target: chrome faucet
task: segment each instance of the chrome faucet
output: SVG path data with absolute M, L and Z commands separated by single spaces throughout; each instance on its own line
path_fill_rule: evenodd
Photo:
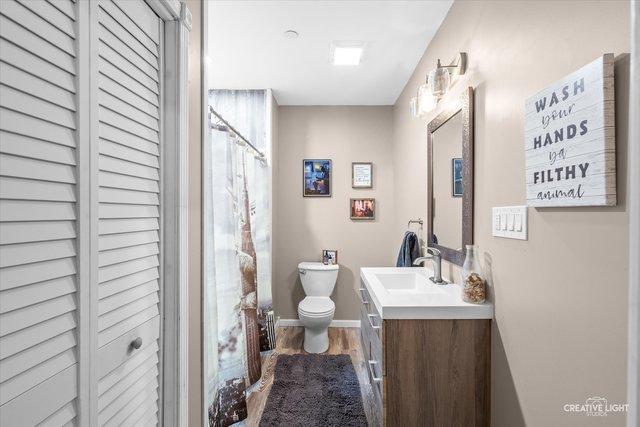
M 441 272 L 441 262 L 442 258 L 441 255 L 441 251 L 435 248 L 427 247 L 426 252 L 432 254 L 429 256 L 420 257 L 414 260 L 413 265 L 416 266 L 428 260 L 432 260 L 434 267 L 434 276 L 429 278 L 432 282 L 436 284 L 443 285 L 449 283 L 442 279 Z

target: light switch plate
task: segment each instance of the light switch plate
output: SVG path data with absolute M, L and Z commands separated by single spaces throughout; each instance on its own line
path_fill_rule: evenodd
M 523 240 L 528 240 L 528 221 L 527 206 L 509 206 L 505 207 L 492 207 L 492 236 Z

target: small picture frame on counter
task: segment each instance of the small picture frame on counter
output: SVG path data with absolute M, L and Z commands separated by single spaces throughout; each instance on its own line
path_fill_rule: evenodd
M 328 265 L 337 265 L 338 263 L 338 251 L 336 250 L 323 250 L 322 256 L 323 264 Z

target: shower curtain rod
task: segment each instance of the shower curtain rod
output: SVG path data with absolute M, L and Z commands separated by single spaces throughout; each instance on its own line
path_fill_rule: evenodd
M 261 158 L 266 159 L 266 157 L 264 153 L 258 149 L 249 141 L 243 136 L 217 112 L 213 108 L 213 107 L 209 105 L 209 109 L 210 113 L 216 116 L 220 122 L 221 122 L 231 131 L 239 138 L 243 141 L 261 157 Z

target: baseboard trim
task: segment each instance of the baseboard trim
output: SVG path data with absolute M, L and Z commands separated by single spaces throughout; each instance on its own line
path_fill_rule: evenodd
M 360 320 L 333 320 L 329 326 L 329 327 L 340 328 L 360 328 Z M 283 327 L 302 326 L 301 320 L 297 319 L 284 319 L 280 318 L 276 323 L 276 327 Z

